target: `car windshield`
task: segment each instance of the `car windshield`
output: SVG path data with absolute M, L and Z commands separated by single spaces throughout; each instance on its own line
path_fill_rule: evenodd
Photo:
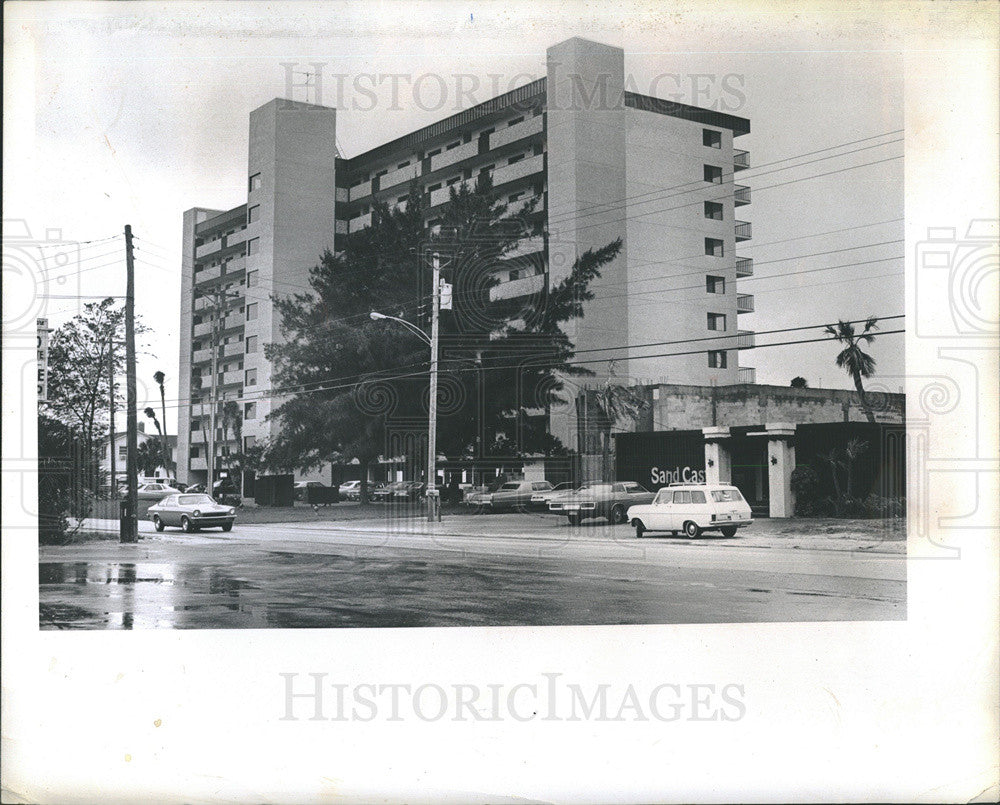
M 189 494 L 178 496 L 178 503 L 181 505 L 202 505 L 213 504 L 214 500 L 207 494 Z
M 717 502 L 740 502 L 744 500 L 739 490 L 735 488 L 730 489 L 714 490 L 711 493 L 713 500 Z

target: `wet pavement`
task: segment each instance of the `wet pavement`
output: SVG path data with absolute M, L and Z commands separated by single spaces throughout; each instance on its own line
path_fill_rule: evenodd
M 39 616 L 42 629 L 137 629 L 292 628 L 689 623 L 782 621 L 889 620 L 905 619 L 905 563 L 897 557 L 854 557 L 839 551 L 802 551 L 757 547 L 729 550 L 714 546 L 651 541 L 643 546 L 594 539 L 564 542 L 548 553 L 526 539 L 450 536 L 429 538 L 423 543 L 413 534 L 333 533 L 314 528 L 247 526 L 244 536 L 153 534 L 128 547 L 111 541 L 42 549 L 39 567 Z

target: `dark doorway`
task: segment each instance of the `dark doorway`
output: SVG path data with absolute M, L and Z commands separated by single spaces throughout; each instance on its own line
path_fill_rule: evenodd
M 767 464 L 767 440 L 759 437 L 737 437 L 730 440 L 732 476 L 732 482 L 738 488 L 749 503 L 754 517 L 769 517 L 769 472 Z

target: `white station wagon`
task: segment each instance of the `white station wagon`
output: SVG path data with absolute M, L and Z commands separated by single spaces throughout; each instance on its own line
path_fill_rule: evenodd
M 646 531 L 682 532 L 693 539 L 705 531 L 720 531 L 724 537 L 734 537 L 738 528 L 752 525 L 751 508 L 736 487 L 728 484 L 673 484 L 659 490 L 651 504 L 630 506 L 627 513 L 628 522 L 635 528 L 637 537 L 641 538 Z

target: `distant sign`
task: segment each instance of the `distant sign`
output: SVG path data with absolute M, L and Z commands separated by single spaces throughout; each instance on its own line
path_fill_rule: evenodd
M 47 318 L 37 318 L 37 364 L 38 368 L 37 383 L 38 400 L 43 401 L 47 400 L 48 351 L 49 347 L 49 335 L 50 331 Z

